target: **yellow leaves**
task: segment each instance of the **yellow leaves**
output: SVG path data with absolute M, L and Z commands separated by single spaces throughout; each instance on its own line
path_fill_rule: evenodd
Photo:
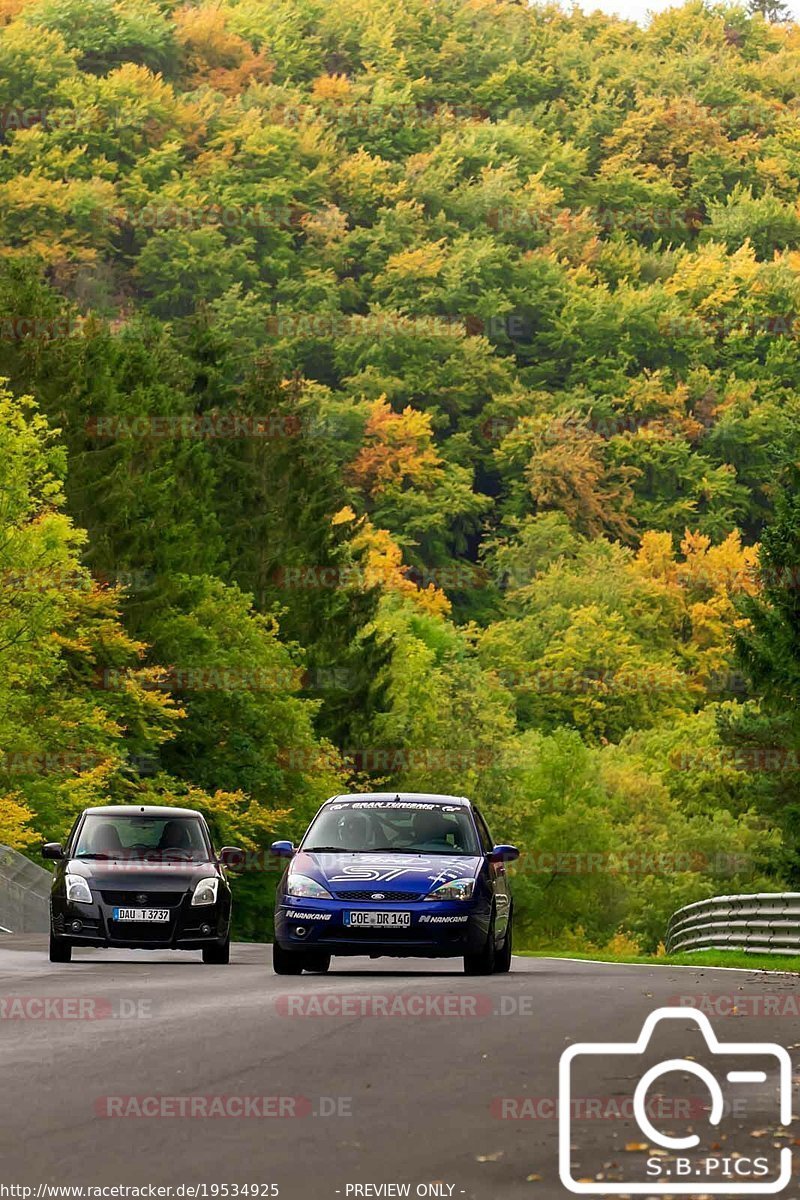
M 444 249 L 445 238 L 436 242 L 405 250 L 392 255 L 387 259 L 386 271 L 387 275 L 408 279 L 433 279 L 439 277 L 446 260 Z
M 335 526 L 348 523 L 356 520 L 356 515 L 353 509 L 350 505 L 346 505 L 335 513 L 331 519 L 331 524 Z
M 378 495 L 389 487 L 406 484 L 422 486 L 429 482 L 441 461 L 433 445 L 430 415 L 407 406 L 400 415 L 393 411 L 383 395 L 374 402 L 365 431 L 364 443 L 350 469 L 350 479 L 370 496 Z
M 373 205 L 398 202 L 406 191 L 406 185 L 401 181 L 395 181 L 395 165 L 377 155 L 372 155 L 362 148 L 339 163 L 336 173 L 341 191 L 348 202 L 344 206 L 349 209 L 352 203 Z
M 348 215 L 332 203 L 327 205 L 303 215 L 300 222 L 301 227 L 307 238 L 320 245 L 330 246 L 340 241 L 346 236 L 348 229 Z
M 733 532 L 717 546 L 713 546 L 709 538 L 687 530 L 681 544 L 681 549 L 685 559 L 681 572 L 682 578 L 690 589 L 709 589 L 713 592 L 728 595 L 743 593 L 754 595 L 759 591 L 757 578 L 758 546 L 742 547 L 741 536 L 737 530 Z
M 272 73 L 272 65 L 263 54 L 254 54 L 248 42 L 237 34 L 227 29 L 225 10 L 215 5 L 202 7 L 187 6 L 175 12 L 176 38 L 183 45 L 186 69 L 196 83 L 203 82 L 215 89 L 230 95 L 240 93 L 249 81 L 268 83 Z
M 24 802 L 19 793 L 12 792 L 0 795 L 0 844 L 6 845 L 16 849 L 23 849 L 34 843 L 37 839 L 37 835 L 29 826 L 34 817 L 33 813 Z
M 317 101 L 330 101 L 339 102 L 348 100 L 353 92 L 349 79 L 344 74 L 324 74 L 314 80 L 312 86 L 312 96 Z
M 640 547 L 637 552 L 635 562 L 641 573 L 647 577 L 672 583 L 677 582 L 677 566 L 675 559 L 672 535 L 668 532 L 649 530 L 642 535 Z
M 731 254 L 724 244 L 710 242 L 694 252 L 679 254 L 674 272 L 664 283 L 664 291 L 693 303 L 699 317 L 717 312 L 746 292 L 750 290 L 763 266 L 757 261 L 755 252 L 748 240 Z
M 541 510 L 553 509 L 563 511 L 575 527 L 590 537 L 606 533 L 627 541 L 634 536 L 634 524 L 629 512 L 633 497 L 631 483 L 640 473 L 638 469 L 630 466 L 608 467 L 603 456 L 604 439 L 589 428 L 571 423 L 568 416 L 555 418 L 524 418 L 507 441 L 529 442 L 530 458 L 525 472 L 526 482 L 534 501 Z
M 680 545 L 681 559 L 674 552 L 671 534 L 658 531 L 646 531 L 631 566 L 637 573 L 668 589 L 679 604 L 679 619 L 686 628 L 683 653 L 695 688 L 701 694 L 731 671 L 732 652 L 731 635 L 738 625 L 737 612 L 733 598 L 739 594 L 755 595 L 759 588 L 757 575 L 758 547 L 744 547 L 737 530 L 715 546 L 708 536 L 687 529 Z
M 418 587 L 407 575 L 408 567 L 403 564 L 402 551 L 388 530 L 375 528 L 370 521 L 364 521 L 362 528 L 353 540 L 353 549 L 362 554 L 363 568 L 363 584 L 366 589 L 379 588 L 388 593 L 399 593 L 429 615 L 447 616 L 451 610 L 451 604 L 445 593 L 431 584 L 424 588 Z

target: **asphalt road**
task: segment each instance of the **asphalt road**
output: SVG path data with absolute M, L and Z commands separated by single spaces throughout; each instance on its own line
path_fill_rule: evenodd
M 283 1200 L 334 1200 L 338 1197 L 403 1195 L 379 1185 L 435 1185 L 426 1194 L 484 1199 L 567 1196 L 558 1174 L 556 1104 L 559 1055 L 575 1041 L 635 1041 L 648 1014 L 692 995 L 708 1010 L 721 1040 L 800 1042 L 797 977 L 753 972 L 623 966 L 516 958 L 510 975 L 468 979 L 452 964 L 414 960 L 336 959 L 329 975 L 282 979 L 271 972 L 267 945 L 237 945 L 229 967 L 204 966 L 194 954 L 80 950 L 71 965 L 50 965 L 41 937 L 0 940 L 0 1184 L 276 1184 Z M 585 1059 L 576 1082 L 571 1158 L 577 1178 L 618 1180 L 642 1177 L 647 1147 L 623 1103 L 638 1082 L 638 1067 L 609 1054 Z M 675 1107 L 662 1110 L 656 1125 L 669 1132 L 703 1131 L 702 1147 L 777 1155 L 781 1145 L 774 1080 L 756 1088 L 749 1108 L 727 1114 L 718 1131 L 706 1130 L 707 1094 L 696 1077 L 672 1075 L 675 1094 L 656 1088 Z M 706 1059 L 691 1018 L 664 1023 L 660 1041 L 643 1066 L 671 1057 Z

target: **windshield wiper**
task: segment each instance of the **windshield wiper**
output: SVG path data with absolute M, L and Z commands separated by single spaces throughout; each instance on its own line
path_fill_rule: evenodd
M 328 852 L 335 853 L 358 853 L 369 852 L 362 849 L 358 849 L 335 846 L 303 846 L 300 848 L 303 852 L 314 853 Z
M 77 859 L 88 859 L 109 860 L 114 856 L 105 853 L 87 852 L 83 852 L 71 856 Z

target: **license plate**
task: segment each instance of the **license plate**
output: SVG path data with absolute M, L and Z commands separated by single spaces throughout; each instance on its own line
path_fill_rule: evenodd
M 355 911 L 345 911 L 344 916 L 344 925 L 351 927 L 369 927 L 386 928 L 409 927 L 411 922 L 411 914 L 407 912 L 388 912 L 369 910 L 357 910 Z
M 155 922 L 167 922 L 170 918 L 170 913 L 168 909 L 139 908 L 132 908 L 114 907 L 113 916 L 114 921 Z

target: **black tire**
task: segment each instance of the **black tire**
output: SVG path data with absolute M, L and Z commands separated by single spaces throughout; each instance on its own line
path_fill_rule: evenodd
M 464 974 L 473 976 L 493 974 L 495 970 L 496 954 L 494 934 L 494 912 L 492 914 L 485 943 L 479 951 L 464 956 Z
M 301 975 L 306 962 L 306 954 L 301 952 L 284 950 L 276 941 L 273 945 L 272 962 L 274 973 L 281 975 Z
M 506 973 L 510 971 L 512 959 L 513 945 L 513 913 L 509 915 L 506 933 L 502 947 L 496 952 L 494 969 L 496 973 Z
M 326 973 L 329 969 L 331 961 L 331 954 L 324 952 L 314 952 L 303 956 L 306 960 L 304 967 L 305 970 L 313 973 Z
M 68 940 L 55 936 L 51 930 L 49 944 L 49 958 L 52 963 L 67 963 L 71 962 L 72 952 L 72 945 Z
M 218 965 L 227 965 L 230 961 L 230 938 L 228 937 L 224 942 L 212 944 L 202 948 L 202 959 L 203 963 Z

